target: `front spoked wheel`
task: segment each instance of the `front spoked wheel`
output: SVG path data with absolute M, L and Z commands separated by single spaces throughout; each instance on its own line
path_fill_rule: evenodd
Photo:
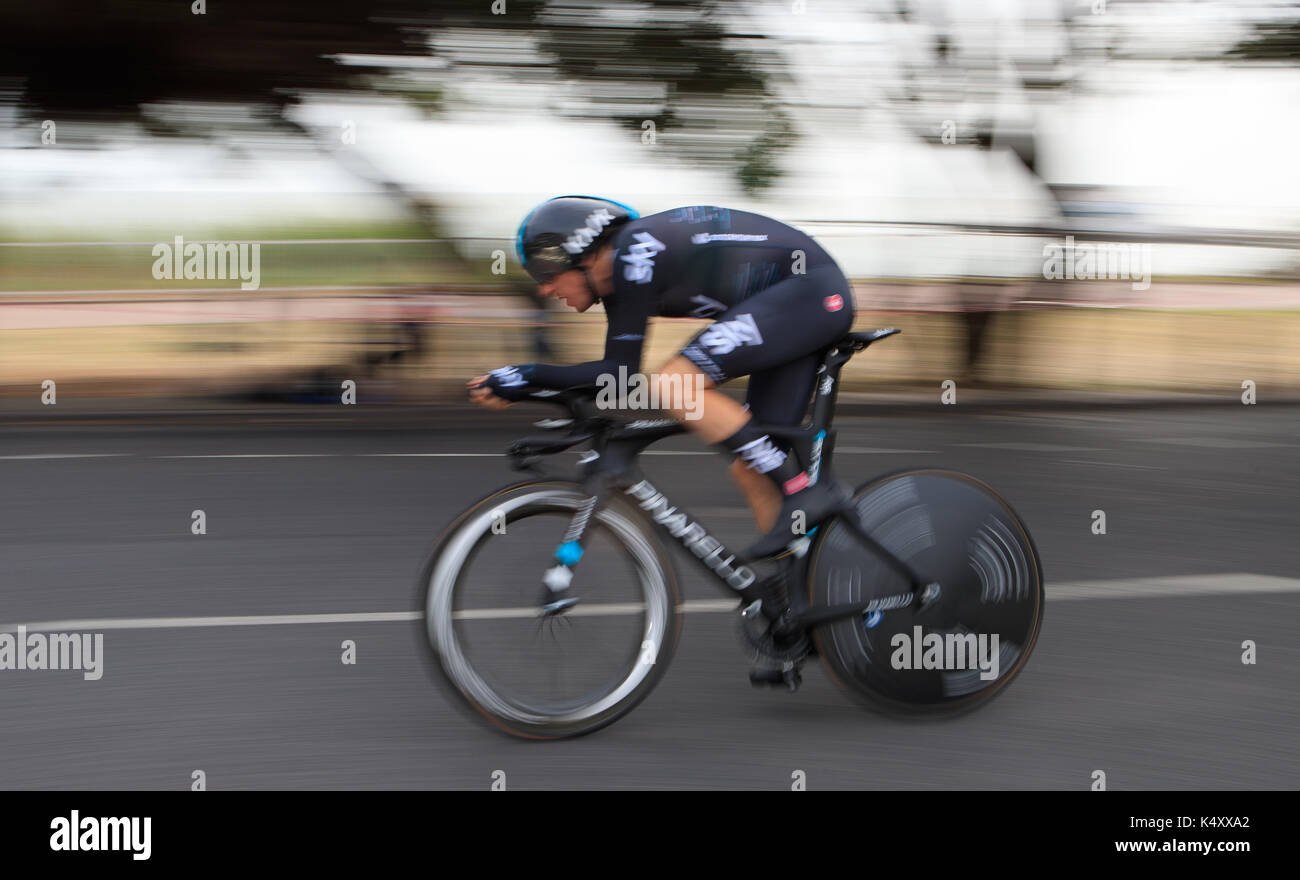
M 587 497 L 579 484 L 563 481 L 541 481 L 515 485 L 479 501 L 448 529 L 426 566 L 420 582 L 420 637 L 457 700 L 504 732 L 529 739 L 553 739 L 587 734 L 616 720 L 645 698 L 662 676 L 673 653 L 681 626 L 679 593 L 670 560 L 641 517 L 615 499 L 593 515 L 584 538 L 585 550 L 565 595 L 579 600 L 561 615 L 543 616 L 540 609 L 549 596 L 542 580 L 574 514 Z
M 846 618 L 817 628 L 813 639 L 832 678 L 854 696 L 875 707 L 900 714 L 945 715 L 973 709 L 1000 693 L 1025 665 L 1039 635 L 1044 607 L 1042 564 L 1029 533 L 1010 505 L 986 484 L 956 471 L 921 469 L 887 475 L 858 488 L 853 500 L 867 533 L 925 578 L 941 584 L 940 598 L 921 610 L 911 607 Z M 812 607 L 853 603 L 906 592 L 909 585 L 880 559 L 858 544 L 843 524 L 833 519 L 813 549 L 808 569 Z

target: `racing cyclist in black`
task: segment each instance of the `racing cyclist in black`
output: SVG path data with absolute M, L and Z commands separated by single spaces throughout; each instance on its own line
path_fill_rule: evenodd
M 778 555 L 794 540 L 793 523 L 813 524 L 847 505 L 849 493 L 845 485 L 823 479 L 814 483 L 789 454 L 754 424 L 795 425 L 803 420 L 825 350 L 849 332 L 855 313 L 850 286 L 834 260 L 810 236 L 765 216 L 710 206 L 684 207 L 644 217 L 617 201 L 583 196 L 563 196 L 543 202 L 522 221 L 516 243 L 518 256 L 543 295 L 558 298 L 581 313 L 602 301 L 608 325 L 603 359 L 574 365 L 524 364 L 500 368 L 468 382 L 470 400 L 492 409 L 504 408 L 533 390 L 598 384 L 599 376 L 637 373 L 651 316 L 712 318 L 714 323 L 700 332 L 650 379 L 657 383 L 662 410 L 704 440 L 736 456 L 730 471 L 749 502 L 763 538 L 744 551 L 749 560 Z M 745 406 L 714 389 L 742 375 L 751 377 Z M 702 380 L 700 407 L 689 419 L 678 389 L 699 387 Z

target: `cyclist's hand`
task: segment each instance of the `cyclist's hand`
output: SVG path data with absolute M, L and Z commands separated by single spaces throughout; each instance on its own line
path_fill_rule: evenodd
M 470 401 L 492 410 L 503 410 L 514 404 L 495 395 L 492 390 L 484 384 L 489 378 L 489 374 L 484 374 L 466 382 Z

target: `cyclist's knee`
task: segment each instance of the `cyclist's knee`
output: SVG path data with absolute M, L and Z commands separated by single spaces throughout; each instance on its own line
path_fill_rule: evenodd
M 676 381 L 683 382 L 689 381 L 693 387 L 700 387 L 707 389 L 714 387 L 713 381 L 706 375 L 694 363 L 681 354 L 675 356 L 662 366 L 656 374 L 656 381 L 674 381 L 674 377 L 678 377 Z
M 659 371 L 651 376 L 653 392 L 660 408 L 680 419 L 688 417 L 698 418 L 698 412 L 702 404 L 701 395 L 712 386 L 706 377 L 686 359 L 678 357 L 670 361 Z
M 729 466 L 729 473 L 734 482 L 743 487 L 749 485 L 771 485 L 771 481 L 765 476 L 754 470 L 741 458 L 735 458 Z

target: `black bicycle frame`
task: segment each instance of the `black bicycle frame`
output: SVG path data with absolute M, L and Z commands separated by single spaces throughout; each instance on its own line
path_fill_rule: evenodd
M 664 534 L 681 544 L 695 561 L 729 590 L 748 603 L 766 596 L 758 576 L 697 520 L 644 478 L 635 464 L 640 452 L 657 441 L 686 432 L 681 424 L 668 418 L 623 423 L 602 415 L 583 414 L 580 404 L 590 401 L 577 389 L 540 398 L 567 406 L 579 424 L 579 431 L 559 438 L 529 437 L 516 442 L 509 451 L 519 469 L 528 468 L 536 456 L 559 452 L 590 439 L 592 448 L 581 461 L 583 485 L 590 498 L 576 513 L 555 558 L 563 565 L 574 565 L 581 557 L 582 538 L 591 515 L 612 495 L 619 494 L 640 507 Z M 841 369 L 857 350 L 897 330 L 854 335 L 829 351 L 820 370 L 810 421 L 800 426 L 755 426 L 760 430 L 787 442 L 812 481 L 830 478 L 835 437 L 832 422 Z M 860 602 L 810 610 L 801 590 L 789 590 L 788 604 L 800 625 L 811 626 L 862 613 L 900 608 L 919 600 L 925 605 L 936 597 L 938 588 L 869 536 L 854 516 L 840 515 L 840 519 L 856 539 L 892 567 L 911 586 L 908 592 Z M 794 584 L 804 582 L 808 544 L 820 524 L 813 524 L 811 531 L 793 543 Z

